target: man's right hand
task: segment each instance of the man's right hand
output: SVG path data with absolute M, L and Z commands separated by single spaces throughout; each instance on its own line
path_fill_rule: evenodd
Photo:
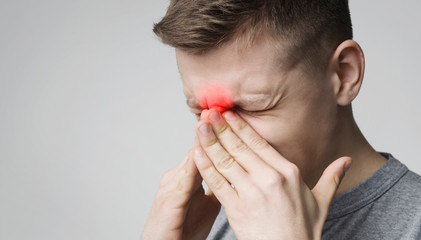
M 164 174 L 162 178 L 160 188 L 157 193 L 149 216 L 142 234 L 141 240 L 163 240 L 169 239 L 174 240 L 183 239 L 205 239 L 209 233 L 214 221 L 220 209 L 220 204 L 211 191 L 205 192 L 202 186 L 202 179 L 193 160 L 193 154 L 191 150 L 190 152 L 178 166 Z

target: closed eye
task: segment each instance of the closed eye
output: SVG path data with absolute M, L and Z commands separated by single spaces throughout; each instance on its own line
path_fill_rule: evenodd
M 271 109 L 257 110 L 246 110 L 242 108 L 238 107 L 233 107 L 235 108 L 229 110 L 236 112 L 241 113 L 242 113 L 253 116 L 254 115 L 261 114 Z M 200 120 L 201 112 L 191 111 L 195 116 L 198 119 L 196 120 Z
M 236 107 L 235 110 L 236 111 L 240 113 L 245 113 L 243 114 L 252 115 L 250 116 L 261 114 L 270 110 L 271 109 L 255 110 L 246 110 L 242 108 Z

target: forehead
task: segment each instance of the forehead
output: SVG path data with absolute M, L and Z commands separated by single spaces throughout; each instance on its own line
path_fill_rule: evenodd
M 187 101 L 190 106 L 199 105 L 199 100 L 205 89 L 211 86 L 220 86 L 227 90 L 233 96 L 233 101 L 236 105 L 243 104 L 268 104 L 270 98 L 277 94 L 283 85 L 285 79 L 288 72 L 282 70 L 282 63 L 278 48 L 268 41 L 255 42 L 253 46 L 245 48 L 239 48 L 234 44 L 229 44 L 200 55 L 194 55 L 180 50 L 176 50 L 178 64 L 184 87 L 184 91 Z

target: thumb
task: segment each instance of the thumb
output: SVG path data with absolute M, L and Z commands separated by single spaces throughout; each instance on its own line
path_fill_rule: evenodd
M 328 209 L 331 202 L 346 172 L 349 168 L 353 160 L 349 157 L 341 157 L 330 164 L 325 170 L 316 185 L 312 190 L 313 195 L 321 208 Z

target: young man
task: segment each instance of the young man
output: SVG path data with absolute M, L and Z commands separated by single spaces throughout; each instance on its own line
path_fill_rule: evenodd
M 177 59 L 188 104 L 193 112 L 198 115 L 197 135 L 194 148 L 178 166 L 164 175 L 152 209 L 142 235 L 142 239 L 369 239 L 421 239 L 421 177 L 410 171 L 390 154 L 376 152 L 365 139 L 354 121 L 351 103 L 360 90 L 364 72 L 364 55 L 358 44 L 352 40 L 352 28 L 347 0 L 272 0 L 250 1 L 226 0 L 172 0 L 165 18 L 155 26 L 154 31 L 164 42 L 176 48 Z M 206 194 L 202 187 L 202 179 L 210 187 Z

